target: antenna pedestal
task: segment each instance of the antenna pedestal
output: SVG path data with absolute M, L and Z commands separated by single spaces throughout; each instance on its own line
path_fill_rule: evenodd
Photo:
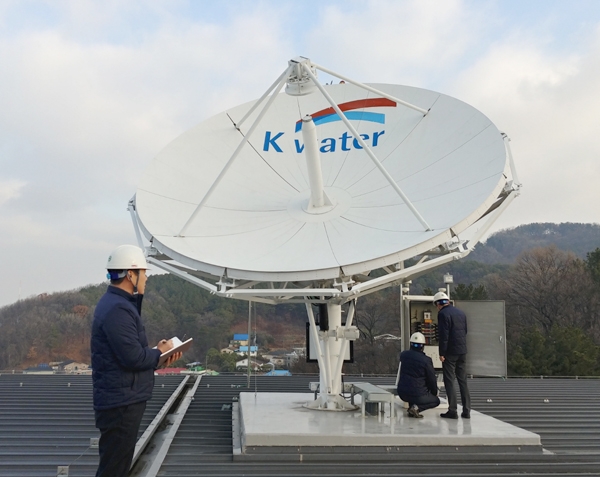
M 359 337 L 359 330 L 351 324 L 354 313 L 354 302 L 352 302 L 347 317 L 346 324 L 342 326 L 341 314 L 342 310 L 340 304 L 330 303 L 319 305 L 319 322 L 317 326 L 312 310 L 312 305 L 307 305 L 310 325 L 311 341 L 314 345 L 314 349 L 318 361 L 320 372 L 320 379 L 319 396 L 315 401 L 306 405 L 307 408 L 319 410 L 335 411 L 356 410 L 357 406 L 350 404 L 341 396 L 342 390 L 341 373 L 344 360 L 349 343 Z

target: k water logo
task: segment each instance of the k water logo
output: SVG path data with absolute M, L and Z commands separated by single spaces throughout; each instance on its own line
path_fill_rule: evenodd
M 363 110 L 367 108 L 384 107 L 396 107 L 396 103 L 386 98 L 372 98 L 352 101 L 337 105 L 349 120 L 365 121 L 382 124 L 385 124 L 385 114 L 366 111 Z M 324 153 L 335 152 L 338 148 L 342 151 L 349 151 L 353 147 L 356 149 L 362 149 L 362 147 L 357 139 L 352 137 L 348 132 L 344 132 L 339 138 L 326 138 L 321 141 L 320 152 Z M 342 120 L 332 107 L 315 112 L 311 115 L 316 126 L 323 124 Z M 275 152 L 282 153 L 283 151 L 277 141 L 284 135 L 284 131 L 273 135 L 272 131 L 266 131 L 264 140 L 263 151 L 267 152 L 272 148 Z M 371 136 L 367 134 L 361 134 L 361 137 L 365 142 L 371 140 L 370 147 L 376 147 L 381 136 L 386 133 L 384 130 L 378 132 L 374 132 Z M 296 138 L 294 142 L 296 152 L 301 153 L 305 146 Z M 295 133 L 300 132 L 302 128 L 302 120 L 298 120 L 295 126 Z M 363 111 L 354 111 L 360 109 Z

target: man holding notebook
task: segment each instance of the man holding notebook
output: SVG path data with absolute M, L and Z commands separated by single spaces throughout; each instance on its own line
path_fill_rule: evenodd
M 140 424 L 147 402 L 151 398 L 154 385 L 154 371 L 158 366 L 160 355 L 173 347 L 171 340 L 161 340 L 155 348 L 149 347 L 141 317 L 141 305 L 145 289 L 147 264 L 142 249 L 131 245 L 122 245 L 113 251 L 108 260 L 107 267 L 110 284 L 107 291 L 96 306 L 92 328 L 91 345 L 93 377 L 93 396 L 96 424 L 101 433 L 99 445 L 100 461 L 96 476 L 120 477 L 128 475 L 132 460 Z M 163 364 L 168 365 L 181 357 L 181 353 L 175 353 Z

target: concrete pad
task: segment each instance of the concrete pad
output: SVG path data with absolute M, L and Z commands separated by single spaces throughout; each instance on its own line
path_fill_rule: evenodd
M 300 448 L 317 447 L 323 453 L 328 448 L 358 447 L 363 448 L 394 448 L 406 450 L 417 447 L 485 447 L 488 453 L 495 447 L 524 447 L 541 452 L 541 441 L 538 435 L 475 411 L 471 411 L 471 419 L 450 420 L 441 418 L 439 408 L 424 411 L 422 419 L 408 418 L 402 402 L 398 398 L 395 406 L 396 416 L 390 420 L 389 408 L 376 416 L 362 417 L 360 410 L 347 412 L 332 412 L 307 409 L 304 405 L 314 400 L 313 393 L 241 393 L 239 399 L 239 439 L 241 453 L 282 452 L 301 452 Z M 360 396 L 357 401 L 360 406 Z

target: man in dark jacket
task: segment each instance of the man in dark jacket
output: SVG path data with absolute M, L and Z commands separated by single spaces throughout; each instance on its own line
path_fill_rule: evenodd
M 442 362 L 444 384 L 448 401 L 449 410 L 440 416 L 444 418 L 458 419 L 456 394 L 454 383 L 457 379 L 461 395 L 462 409 L 461 417 L 469 419 L 470 415 L 471 404 L 467 382 L 466 363 L 467 345 L 466 347 L 467 324 L 466 315 L 459 309 L 450 304 L 448 296 L 443 292 L 438 292 L 434 297 L 434 303 L 438 310 L 439 357 Z
M 397 389 L 399 397 L 410 405 L 407 412 L 409 417 L 418 418 L 423 418 L 419 412 L 436 407 L 441 403 L 437 396 L 438 392 L 436 376 L 431 358 L 424 354 L 425 337 L 422 333 L 416 332 L 410 338 L 410 349 L 402 352 L 400 356 L 400 376 Z
M 93 378 L 93 396 L 96 424 L 101 433 L 99 444 L 100 461 L 96 476 L 119 477 L 128 475 L 132 460 L 140 424 L 147 402 L 151 398 L 154 384 L 154 371 L 157 367 L 160 355 L 172 347 L 171 341 L 161 340 L 155 349 L 150 349 L 140 315 L 142 300 L 145 288 L 147 264 L 142 249 L 129 245 L 123 245 L 114 250 L 108 260 L 107 269 L 111 284 L 96 306 L 92 328 L 91 345 Z M 168 360 L 168 364 L 181 357 L 181 353 L 176 353 Z

